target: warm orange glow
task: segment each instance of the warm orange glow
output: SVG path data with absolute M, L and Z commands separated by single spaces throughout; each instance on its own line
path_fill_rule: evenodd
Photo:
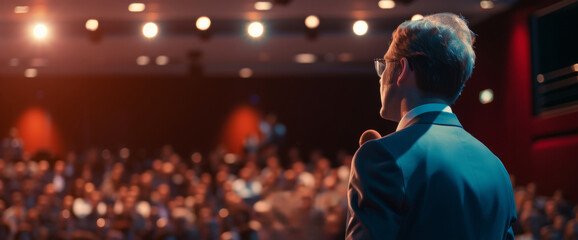
M 62 148 L 59 134 L 49 114 L 41 108 L 33 107 L 23 113 L 18 120 L 17 125 L 17 129 L 19 130 L 19 134 L 24 144 L 24 151 L 31 153 L 34 153 L 39 150 L 49 150 L 54 154 L 62 153 Z
M 231 114 L 226 123 L 224 129 L 221 139 L 221 141 L 227 148 L 228 152 L 239 154 L 243 153 L 243 147 L 244 143 L 248 136 L 254 135 L 258 136 L 259 132 L 259 116 L 257 111 L 253 107 L 244 105 L 239 107 Z

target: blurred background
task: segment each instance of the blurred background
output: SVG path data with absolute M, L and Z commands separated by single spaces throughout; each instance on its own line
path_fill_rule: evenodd
M 475 47 L 477 58 L 474 74 L 453 108 L 465 129 L 485 144 L 501 159 L 512 176 L 520 220 L 515 230 L 519 239 L 577 239 L 576 206 L 578 199 L 578 93 L 577 1 L 550 0 L 465 0 L 366 0 L 332 1 L 275 0 L 201 1 L 196 0 L 128 1 L 4 0 L 0 3 L 0 130 L 2 142 L 0 168 L 0 237 L 11 239 L 343 239 L 349 163 L 358 146 L 358 138 L 365 129 L 377 129 L 383 136 L 395 130 L 396 124 L 379 118 L 379 82 L 372 61 L 386 53 L 393 29 L 402 22 L 438 12 L 454 12 L 466 17 L 477 36 Z

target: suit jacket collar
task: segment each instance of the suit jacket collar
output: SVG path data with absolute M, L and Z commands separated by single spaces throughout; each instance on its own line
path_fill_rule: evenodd
M 415 124 L 434 124 L 439 125 L 454 126 L 458 127 L 463 128 L 456 115 L 452 113 L 447 112 L 443 112 L 427 112 L 417 116 L 405 124 L 405 126 L 400 126 L 400 130 L 404 129 Z

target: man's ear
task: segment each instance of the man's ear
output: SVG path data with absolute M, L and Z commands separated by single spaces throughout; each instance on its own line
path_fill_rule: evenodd
M 410 74 L 411 68 L 410 70 L 409 64 L 407 58 L 406 59 L 405 57 L 400 60 L 400 73 L 397 80 L 397 85 L 399 86 L 404 83 L 406 81 Z

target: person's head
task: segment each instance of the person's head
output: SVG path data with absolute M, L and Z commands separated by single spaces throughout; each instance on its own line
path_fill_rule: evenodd
M 400 106 L 403 101 L 427 99 L 432 99 L 438 102 L 453 104 L 461 92 L 467 79 L 471 76 L 475 60 L 475 54 L 473 50 L 474 34 L 468 27 L 466 21 L 460 16 L 449 13 L 442 13 L 427 16 L 420 20 L 407 21 L 399 25 L 392 35 L 392 41 L 387 52 L 384 57 L 385 67 L 380 80 L 381 86 L 381 96 L 382 106 L 380 114 L 385 119 L 397 120 L 401 119 Z

